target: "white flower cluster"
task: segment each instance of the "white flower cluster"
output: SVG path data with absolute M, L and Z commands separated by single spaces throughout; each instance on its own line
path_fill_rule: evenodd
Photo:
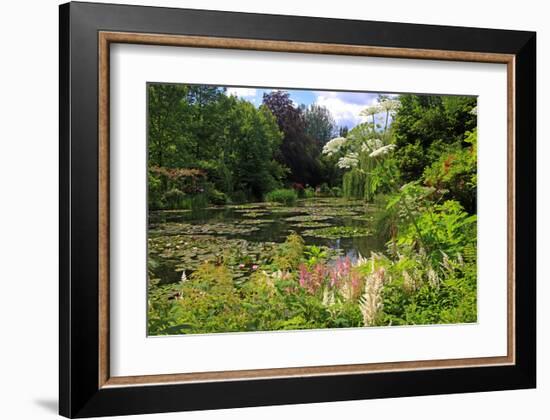
M 358 153 L 352 152 L 343 157 L 338 160 L 337 166 L 342 169 L 349 169 L 357 166 L 359 161 L 358 157 Z
M 373 105 L 373 106 L 368 107 L 361 111 L 359 115 L 364 116 L 372 116 L 377 114 L 381 112 L 381 108 L 377 105 Z
M 346 141 L 346 138 L 342 137 L 337 137 L 332 139 L 325 144 L 323 148 L 322 153 L 326 155 L 331 156 L 339 151 Z
M 370 106 L 362 110 L 360 113 L 361 116 L 371 116 L 376 115 L 380 113 L 387 113 L 391 115 L 394 115 L 400 106 L 401 104 L 399 100 L 395 99 L 386 99 L 375 105 Z
M 394 144 L 390 144 L 385 146 L 380 147 L 373 151 L 369 154 L 369 157 L 375 157 L 384 155 L 388 153 L 393 150 L 396 146 Z
M 384 112 L 388 112 L 392 115 L 397 111 L 401 104 L 398 100 L 388 99 L 389 100 L 382 101 L 379 106 Z
M 361 145 L 361 151 L 364 152 L 371 152 L 383 146 L 383 142 L 379 139 L 369 139 Z
M 388 280 L 384 268 L 378 268 L 366 277 L 364 292 L 360 299 L 359 304 L 363 319 L 364 326 L 370 326 L 374 325 L 377 316 L 379 312 L 383 308 L 382 291 L 385 284 Z

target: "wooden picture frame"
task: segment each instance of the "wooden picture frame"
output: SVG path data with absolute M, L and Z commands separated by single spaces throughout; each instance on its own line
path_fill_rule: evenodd
M 84 3 L 68 3 L 60 8 L 60 414 L 69 417 L 83 417 L 374 398 L 526 388 L 535 387 L 535 33 L 527 32 L 342 20 Z M 343 365 L 139 376 L 111 377 L 109 370 L 109 49 L 111 43 L 121 43 L 227 49 L 497 63 L 506 64 L 508 69 L 508 210 L 508 350 L 506 356 L 352 365 Z

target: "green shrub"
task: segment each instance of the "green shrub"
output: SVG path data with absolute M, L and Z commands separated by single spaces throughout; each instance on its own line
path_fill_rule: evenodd
M 392 280 L 389 284 L 385 285 L 383 291 L 383 310 L 378 320 L 379 325 L 413 325 L 430 324 L 469 323 L 477 321 L 477 300 L 476 267 L 475 260 L 459 259 L 452 260 L 446 259 L 441 267 L 432 266 L 430 261 L 418 254 L 410 257 L 404 257 L 389 267 Z
M 280 203 L 286 205 L 292 205 L 297 201 L 298 195 L 295 190 L 291 189 L 276 189 L 266 194 L 265 199 L 267 201 Z
M 299 198 L 304 198 L 305 196 L 305 190 L 303 184 L 299 183 L 293 183 L 291 186 L 294 191 L 296 191 L 297 194 Z
M 186 204 L 185 205 L 186 194 L 176 188 L 173 188 L 164 193 L 163 197 L 163 201 L 168 208 L 173 209 L 178 209 L 185 208 Z
M 208 199 L 210 203 L 217 205 L 223 205 L 227 203 L 228 199 L 227 195 L 224 193 L 215 189 L 213 189 L 208 192 Z
M 234 192 L 230 194 L 230 201 L 234 203 L 244 203 L 248 201 L 248 198 L 245 192 L 240 190 L 238 191 L 234 191 Z
M 436 188 L 443 191 L 446 198 L 457 200 L 469 211 L 473 213 L 476 209 L 477 173 L 477 157 L 476 153 L 477 143 L 477 129 L 472 132 L 466 133 L 465 143 L 472 145 L 466 148 L 458 147 L 446 153 L 441 154 L 437 160 L 430 166 L 425 168 L 423 176 L 425 184 Z
M 336 187 L 332 187 L 330 191 L 331 191 L 331 196 L 336 197 L 341 197 L 342 195 L 342 189 L 340 187 L 334 186 Z
M 281 270 L 292 270 L 296 269 L 302 260 L 305 248 L 305 243 L 301 236 L 300 236 L 293 231 L 286 239 L 284 243 L 280 245 L 277 255 L 274 258 L 273 264 L 276 269 Z
M 167 325 L 163 325 L 156 331 L 151 331 L 151 321 L 150 325 L 150 334 L 170 334 L 203 333 L 225 331 L 239 331 L 245 320 L 246 314 L 241 311 L 241 303 L 239 295 L 233 284 L 231 275 L 227 267 L 205 263 L 198 268 L 188 281 L 184 282 L 175 298 L 168 301 L 168 307 L 169 321 Z M 155 319 L 154 313 L 149 317 Z
M 329 195 L 331 191 L 330 188 L 327 183 L 322 183 L 319 188 L 319 190 L 320 194 L 325 195 Z
M 307 198 L 311 198 L 315 197 L 315 192 L 314 188 L 310 187 L 306 187 L 304 191 L 304 197 Z
M 401 228 L 396 241 L 401 253 L 405 253 L 422 248 L 427 252 L 433 261 L 440 261 L 445 254 L 455 259 L 467 245 L 476 244 L 476 225 L 477 219 L 476 215 L 468 215 L 457 201 L 446 201 L 440 205 L 435 205 L 423 211 L 405 226 Z
M 414 142 L 416 143 L 409 143 L 399 147 L 396 151 L 396 157 L 400 170 L 402 179 L 406 182 L 418 179 L 421 175 L 426 164 L 426 155 L 419 141 Z
M 161 177 L 149 171 L 148 174 L 148 205 L 150 209 L 160 209 L 165 207 L 166 203 L 164 203 L 162 190 L 162 182 Z

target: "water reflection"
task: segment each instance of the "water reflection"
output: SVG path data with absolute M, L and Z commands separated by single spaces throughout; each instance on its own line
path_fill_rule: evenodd
M 255 243 L 282 243 L 292 231 L 301 235 L 307 245 L 326 246 L 349 258 L 354 262 L 361 256 L 369 256 L 371 252 L 383 250 L 385 241 L 375 233 L 372 220 L 364 215 L 372 214 L 377 210 L 358 202 L 345 202 L 340 199 L 311 199 L 300 201 L 293 207 L 274 206 L 263 203 L 235 206 L 212 207 L 193 211 L 158 211 L 149 213 L 149 238 L 168 238 L 172 235 L 206 234 L 216 237 L 232 239 L 241 239 Z M 368 227 L 372 234 L 367 236 L 346 237 L 331 239 L 309 235 L 315 229 L 310 223 L 326 226 Z M 154 274 L 165 282 L 177 281 L 181 275 L 175 268 L 175 262 L 169 259 L 163 260 L 162 254 L 155 256 L 156 263 L 152 270 Z M 300 222 L 295 220 L 297 215 Z

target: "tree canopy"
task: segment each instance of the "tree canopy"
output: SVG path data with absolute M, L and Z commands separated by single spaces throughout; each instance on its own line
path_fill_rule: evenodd
M 409 181 L 419 178 L 422 174 L 424 168 L 434 162 L 445 149 L 453 145 L 459 145 L 463 143 L 465 133 L 474 129 L 477 123 L 477 117 L 470 112 L 476 106 L 476 98 L 464 96 L 402 95 L 398 98 L 401 105 L 392 124 L 399 163 L 403 179 Z
M 288 92 L 282 91 L 274 91 L 268 94 L 264 94 L 263 103 L 273 114 L 283 134 L 283 139 L 277 159 L 280 163 L 289 168 L 289 180 L 302 184 L 317 185 L 320 169 L 317 158 L 320 151 L 318 144 L 308 133 L 306 119 L 301 109 L 295 106 L 290 97 Z

